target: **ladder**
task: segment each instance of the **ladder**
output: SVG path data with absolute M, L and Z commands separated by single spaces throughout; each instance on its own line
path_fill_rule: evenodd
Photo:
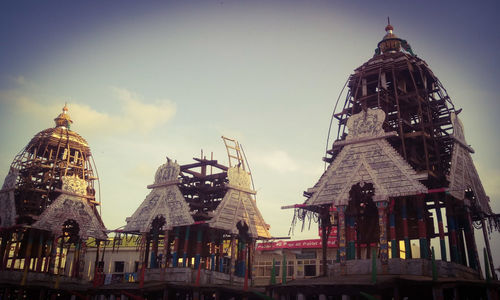
M 249 164 L 244 151 L 241 145 L 237 140 L 228 138 L 224 136 L 222 136 L 227 151 L 229 163 L 229 167 L 237 166 L 240 167 L 247 172 L 250 176 L 251 181 L 252 185 L 252 189 L 255 190 L 255 187 L 252 174 L 251 173 Z M 255 202 L 256 198 L 255 193 L 252 197 Z
M 229 167 L 238 166 L 242 168 L 246 171 L 246 169 L 244 159 L 241 150 L 240 144 L 235 139 L 231 139 L 224 136 L 222 136 L 227 152 L 229 161 Z

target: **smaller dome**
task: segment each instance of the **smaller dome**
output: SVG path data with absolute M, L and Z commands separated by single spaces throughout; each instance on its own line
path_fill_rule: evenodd
M 396 36 L 393 32 L 394 28 L 391 24 L 389 24 L 385 27 L 386 33 L 386 34 L 381 42 L 379 42 L 378 46 L 381 51 L 381 53 L 392 52 L 399 52 L 401 49 L 401 39 Z
M 67 114 L 68 108 L 66 103 L 65 105 L 62 109 L 62 113 L 57 116 L 54 120 L 55 121 L 56 127 L 64 127 L 69 129 L 70 128 L 70 124 L 74 122 L 69 118 L 71 117 Z
M 68 147 L 78 149 L 87 155 L 90 155 L 90 150 L 87 142 L 85 139 L 75 132 L 70 130 L 70 124 L 73 123 L 68 113 L 68 108 L 66 103 L 60 114 L 54 119 L 55 123 L 55 127 L 46 129 L 35 135 L 26 148 L 32 151 L 40 145 L 49 145 L 57 148 L 63 140 L 65 145 Z

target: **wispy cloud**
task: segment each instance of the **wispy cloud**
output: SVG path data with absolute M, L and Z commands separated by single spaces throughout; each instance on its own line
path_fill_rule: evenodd
M 298 170 L 299 166 L 291 156 L 286 152 L 282 150 L 275 150 L 265 153 L 267 154 L 258 155 L 255 159 L 257 163 L 265 166 L 275 171 L 282 173 L 288 172 L 292 172 Z
M 166 123 L 173 118 L 176 112 L 176 106 L 174 102 L 166 99 L 159 99 L 151 100 L 144 97 L 125 88 L 111 87 L 112 100 L 115 102 L 115 109 L 110 112 L 102 112 L 86 104 L 82 104 L 85 100 L 72 101 L 68 103 L 70 117 L 75 121 L 74 129 L 84 135 L 90 135 L 95 133 L 104 134 L 119 134 L 135 132 L 146 133 Z M 13 91 L 0 91 L 0 100 L 5 103 L 14 107 L 15 111 L 23 114 L 31 119 L 36 118 L 44 121 L 53 119 L 61 110 L 61 101 L 53 102 L 48 104 L 43 102 L 26 92 L 17 90 Z M 24 77 L 20 76 L 17 81 L 25 81 Z

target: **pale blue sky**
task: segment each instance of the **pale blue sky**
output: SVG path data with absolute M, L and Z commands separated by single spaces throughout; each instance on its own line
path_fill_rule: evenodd
M 303 202 L 302 192 L 315 183 L 322 171 L 326 136 L 333 106 L 344 83 L 353 70 L 371 57 L 378 42 L 385 33 L 386 17 L 390 16 L 397 35 L 410 43 L 417 55 L 425 60 L 443 83 L 456 107 L 464 109 L 461 118 L 464 123 L 468 142 L 476 151 L 473 157 L 495 211 L 500 213 L 500 161 L 496 152 L 500 147 L 499 137 L 497 80 L 500 76 L 498 50 L 500 46 L 499 26 L 496 14 L 500 7 L 499 1 L 483 1 L 479 3 L 450 1 L 400 1 L 396 3 L 362 1 L 87 1 L 78 3 L 63 1 L 3 1 L 0 5 L 0 124 L 0 178 L 4 177 L 13 158 L 38 131 L 53 126 L 53 120 L 67 100 L 74 123 L 72 128 L 88 140 L 101 178 L 102 212 L 105 223 L 109 229 L 120 227 L 147 195 L 146 185 L 152 183 L 155 170 L 167 156 L 186 164 L 202 150 L 227 165 L 227 159 L 220 135 L 238 138 L 244 147 L 252 169 L 258 195 L 258 204 L 274 236 L 287 236 L 293 211 L 281 211 L 280 206 Z M 495 232 L 493 252 L 500 253 L 500 236 Z M 295 238 L 318 236 L 314 227 L 310 233 L 297 234 Z

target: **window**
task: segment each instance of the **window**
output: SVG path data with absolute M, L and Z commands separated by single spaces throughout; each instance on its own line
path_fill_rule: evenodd
M 314 265 L 305 265 L 304 270 L 305 276 L 316 276 L 316 266 Z
M 139 270 L 140 262 L 139 261 L 135 261 L 134 268 L 134 272 L 136 272 L 136 274 Z
M 124 271 L 124 261 L 115 261 L 114 264 L 114 272 L 117 273 L 123 273 Z

